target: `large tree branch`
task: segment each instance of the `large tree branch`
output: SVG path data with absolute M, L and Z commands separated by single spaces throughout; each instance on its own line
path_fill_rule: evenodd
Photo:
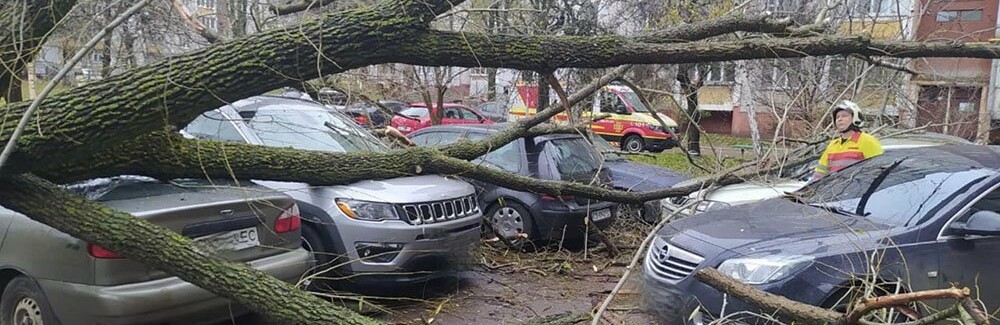
M 384 179 L 422 174 L 441 174 L 467 177 L 517 190 L 558 195 L 571 195 L 624 203 L 640 203 L 667 197 L 685 195 L 704 188 L 705 184 L 725 185 L 740 182 L 757 175 L 777 171 L 781 166 L 761 171 L 730 174 L 705 180 L 688 186 L 644 192 L 628 192 L 580 183 L 544 180 L 515 175 L 446 155 L 434 148 L 412 148 L 385 153 L 336 153 L 308 151 L 225 142 L 184 139 L 179 136 L 158 133 L 145 136 L 132 143 L 126 143 L 101 153 L 107 158 L 85 165 L 60 165 L 39 175 L 61 182 L 122 174 L 138 174 L 164 179 L 191 177 L 251 179 L 303 182 L 315 186 L 348 184 L 367 179 Z M 579 132 L 575 128 L 540 126 L 529 130 L 529 134 L 556 132 Z M 452 146 L 469 149 L 460 152 L 471 152 L 479 149 L 480 145 L 474 142 L 459 142 Z M 804 158 L 791 163 L 806 162 L 812 158 Z
M 926 42 L 874 40 L 861 36 L 825 36 L 794 38 L 762 38 L 742 40 L 661 44 L 636 42 L 626 37 L 610 36 L 583 37 L 579 36 L 497 35 L 433 31 L 423 35 L 406 50 L 413 55 L 399 59 L 403 63 L 438 66 L 491 67 L 503 67 L 524 70 L 547 71 L 562 67 L 597 68 L 630 64 L 673 64 L 703 62 L 857 54 L 861 55 L 911 58 L 916 57 L 947 57 L 1000 58 L 1000 45 L 988 44 L 965 44 L 953 42 Z
M 710 20 L 677 26 L 670 27 L 660 31 L 651 32 L 634 38 L 634 42 L 645 43 L 668 43 L 700 40 L 741 31 L 774 34 L 789 33 L 793 23 L 790 19 L 773 19 L 768 15 L 757 15 L 755 16 L 726 16 Z
M 388 62 L 399 53 L 390 46 L 365 46 L 359 49 L 360 44 L 390 44 L 407 42 L 424 31 L 428 22 L 439 12 L 449 9 L 452 4 L 446 1 L 385 1 L 376 6 L 334 14 L 296 26 L 268 31 L 248 38 L 230 41 L 190 54 L 171 58 L 57 95 L 46 98 L 32 124 L 37 131 L 18 139 L 19 149 L 12 158 L 10 167 L 3 172 L 17 173 L 55 161 L 85 164 L 92 160 L 91 155 L 106 143 L 119 143 L 164 127 L 164 122 L 176 126 L 184 125 L 204 111 L 285 85 L 290 85 L 317 77 L 322 73 L 334 73 L 379 62 Z M 6 121 L 13 121 L 24 112 L 27 104 L 17 103 L 3 107 Z M 10 134 L 2 134 L 0 142 L 6 142 Z M 113 130 L 113 132 L 93 132 L 96 130 Z
M 192 177 L 281 180 L 303 182 L 318 186 L 349 184 L 368 179 L 386 179 L 425 173 L 426 166 L 443 153 L 434 149 L 417 147 L 383 153 L 369 152 L 341 153 L 310 151 L 227 142 L 186 139 L 175 133 L 155 132 L 101 151 L 98 155 L 105 158 L 86 164 L 58 164 L 46 169 L 36 168 L 37 174 L 53 181 L 65 183 L 94 178 L 130 174 L 143 175 L 165 180 L 177 178 Z M 576 133 L 585 131 L 585 126 L 542 125 L 529 129 L 522 134 L 528 136 L 556 133 Z M 473 158 L 486 154 L 491 148 L 483 147 L 479 142 L 461 141 L 449 146 L 453 151 L 474 154 Z
M 36 131 L 19 139 L 19 151 L 12 157 L 10 172 L 24 171 L 54 162 L 85 164 L 95 159 L 92 155 L 102 143 L 119 143 L 162 127 L 164 121 L 175 126 L 184 125 L 202 112 L 222 104 L 326 74 L 377 63 L 400 62 L 428 65 L 501 66 L 546 71 L 559 67 L 604 67 L 632 63 L 668 63 L 756 58 L 793 57 L 861 52 L 870 55 L 923 56 L 994 56 L 996 45 L 959 45 L 948 43 L 933 44 L 873 41 L 860 37 L 820 37 L 796 39 L 753 40 L 734 42 L 699 42 L 667 45 L 632 42 L 620 37 L 557 37 L 463 34 L 443 32 L 425 33 L 427 20 L 451 5 L 442 1 L 432 2 L 402 1 L 384 3 L 380 6 L 336 13 L 301 25 L 262 33 L 248 38 L 222 43 L 205 50 L 173 58 L 48 98 L 42 105 L 42 113 L 33 120 Z M 24 103 L 5 106 L 6 114 L 20 115 L 25 107 Z M 92 132 L 95 130 L 115 130 L 111 132 Z M 2 134 L 0 142 L 10 137 Z
M 101 245 L 154 268 L 165 271 L 218 295 L 236 300 L 255 310 L 285 322 L 300 324 L 372 324 L 376 322 L 346 309 L 326 302 L 289 284 L 276 279 L 264 273 L 241 264 L 226 261 L 213 255 L 203 253 L 196 250 L 189 239 L 170 230 L 73 194 L 41 178 L 26 174 L 0 179 L 0 204 L 65 233 L 71 234 L 83 240 Z M 48 204 L 57 201 L 58 205 Z
M 335 2 L 334 0 L 294 0 L 290 1 L 285 1 L 285 3 L 272 3 L 267 7 L 276 15 L 285 15 L 322 7 Z

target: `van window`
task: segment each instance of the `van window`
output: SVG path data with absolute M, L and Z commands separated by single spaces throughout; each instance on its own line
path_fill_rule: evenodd
M 600 100 L 600 113 L 614 113 L 614 107 L 621 103 L 621 100 L 618 95 L 609 91 L 603 90 L 599 92 Z

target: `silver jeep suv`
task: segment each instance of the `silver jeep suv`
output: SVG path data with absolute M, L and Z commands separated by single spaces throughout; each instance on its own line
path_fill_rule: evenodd
M 297 200 L 304 221 L 302 231 L 303 245 L 313 252 L 324 278 L 333 277 L 364 285 L 420 282 L 447 275 L 479 239 L 482 214 L 473 186 L 463 181 L 436 175 L 423 175 L 332 186 L 312 186 L 302 183 L 254 180 L 258 184 L 281 191 Z M 182 132 L 186 137 L 240 142 L 270 146 L 333 152 L 383 152 L 388 150 L 385 145 L 345 115 L 327 110 L 322 104 L 303 99 L 267 96 L 257 96 L 235 102 L 204 114 L 188 125 Z

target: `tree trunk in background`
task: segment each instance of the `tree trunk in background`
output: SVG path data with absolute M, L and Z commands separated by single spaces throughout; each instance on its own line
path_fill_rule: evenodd
M 692 64 L 684 64 L 679 66 L 677 71 L 676 80 L 680 83 L 682 95 L 687 106 L 685 109 L 688 120 L 686 127 L 687 150 L 694 155 L 700 155 L 700 139 L 701 135 L 699 127 L 701 114 L 698 110 L 698 90 L 700 87 L 700 77 L 693 81 L 692 76 L 695 66 Z
M 0 98 L 8 103 L 17 102 L 23 100 L 22 90 L 26 64 L 34 59 L 35 55 L 56 23 L 63 18 L 76 3 L 76 0 L 5 0 L 0 2 L 0 32 Z
M 488 68 L 487 71 L 487 101 L 493 101 L 497 99 L 496 89 L 497 85 L 496 81 L 498 69 L 494 68 Z

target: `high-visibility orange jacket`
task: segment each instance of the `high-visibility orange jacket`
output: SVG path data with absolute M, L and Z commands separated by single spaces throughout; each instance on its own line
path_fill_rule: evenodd
M 829 173 L 838 171 L 856 162 L 876 156 L 883 153 L 883 148 L 877 139 L 873 136 L 867 133 L 861 132 L 856 132 L 851 138 L 847 139 L 838 136 L 830 142 L 821 157 L 813 175 L 813 180 L 819 179 Z

